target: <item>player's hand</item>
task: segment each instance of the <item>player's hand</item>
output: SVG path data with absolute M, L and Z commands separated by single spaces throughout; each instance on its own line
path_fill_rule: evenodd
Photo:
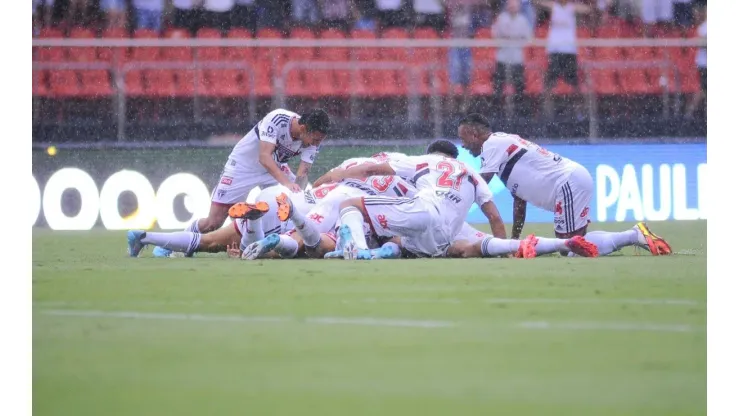
M 240 259 L 242 254 L 242 253 L 237 242 L 233 244 L 227 245 L 227 255 L 231 258 Z
M 295 183 L 291 183 L 285 186 L 290 190 L 290 191 L 294 193 L 298 192 L 302 192 L 302 188 L 297 184 Z
M 314 188 L 318 187 L 322 185 L 330 183 L 337 182 L 338 178 L 334 177 L 336 176 L 334 172 L 327 172 L 315 181 L 313 185 Z

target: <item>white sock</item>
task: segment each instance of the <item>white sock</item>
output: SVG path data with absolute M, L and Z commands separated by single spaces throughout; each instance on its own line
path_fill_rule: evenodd
M 538 256 L 558 252 L 568 253 L 571 250 L 566 246 L 567 239 L 548 238 L 538 237 L 538 243 L 536 246 L 536 253 Z
M 242 247 L 242 251 L 247 246 L 255 242 L 265 238 L 265 236 L 262 225 L 262 219 L 257 219 L 255 220 L 247 220 L 247 231 L 242 237 L 241 241 Z
M 299 246 L 297 241 L 290 237 L 286 235 L 280 235 L 280 242 L 276 246 L 274 250 L 283 258 L 293 258 L 297 255 Z
M 198 228 L 199 219 L 196 219 L 187 226 L 184 231 L 195 233 L 200 233 L 199 226 Z
M 351 231 L 353 239 L 358 250 L 367 250 L 368 248 L 365 238 L 364 227 L 363 228 L 364 220 L 362 214 L 356 207 L 348 207 L 340 210 L 341 223 L 348 226 Z
M 631 229 L 626 231 L 620 232 L 593 231 L 586 234 L 585 239 L 598 247 L 599 255 L 606 255 L 619 250 L 624 247 L 638 244 L 638 231 L 634 229 Z
M 493 237 L 485 237 L 481 243 L 481 251 L 484 257 L 493 257 L 502 255 L 513 254 L 518 251 L 520 244 L 520 240 L 500 239 Z
M 305 218 L 301 214 L 293 216 L 296 218 L 292 218 L 294 225 L 296 229 L 302 237 L 305 245 L 308 247 L 313 248 L 317 247 L 320 243 L 321 239 L 321 233 L 317 230 L 312 221 L 305 221 Z
M 201 238 L 202 234 L 185 231 L 166 233 L 156 232 L 146 232 L 142 242 L 146 244 L 151 244 L 175 251 L 191 254 L 197 251 Z

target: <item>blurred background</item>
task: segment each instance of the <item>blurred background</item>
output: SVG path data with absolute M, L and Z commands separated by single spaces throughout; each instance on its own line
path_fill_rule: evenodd
M 282 107 L 298 112 L 321 106 L 332 115 L 333 128 L 313 173 L 320 173 L 347 158 L 381 150 L 417 152 L 432 138 L 456 139 L 456 122 L 465 112 L 480 112 L 490 118 L 494 130 L 515 133 L 545 145 L 588 166 L 602 195 L 603 220 L 618 220 L 617 205 L 625 200 L 627 221 L 661 209 L 645 210 L 645 201 L 669 200 L 668 218 L 694 217 L 675 207 L 699 207 L 700 168 L 706 164 L 707 21 L 705 0 L 584 0 L 580 1 L 488 0 L 33 0 L 33 106 L 34 180 L 38 190 L 63 168 L 74 168 L 95 196 L 113 174 L 123 169 L 141 173 L 154 190 L 175 173 L 192 173 L 202 182 L 205 195 L 217 178 L 231 146 L 271 109 Z M 59 191 L 65 218 L 79 216 L 82 201 L 78 187 Z M 635 183 L 643 197 L 637 204 L 623 198 L 631 194 L 618 186 L 624 182 Z M 122 218 L 130 218 L 143 197 L 134 190 L 133 202 L 121 205 Z M 183 204 L 180 216 L 186 218 L 202 203 Z M 642 206 L 642 213 L 628 210 L 631 206 Z M 121 202 L 131 191 L 123 189 Z M 51 201 L 49 211 L 60 205 Z

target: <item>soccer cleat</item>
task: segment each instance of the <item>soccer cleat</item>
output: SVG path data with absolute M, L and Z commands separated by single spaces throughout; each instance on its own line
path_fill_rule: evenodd
M 130 257 L 137 257 L 145 245 L 145 244 L 140 241 L 146 236 L 146 232 L 142 230 L 130 230 L 127 234 L 128 249 L 128 253 Z
M 579 256 L 584 257 L 598 257 L 599 253 L 598 248 L 594 243 L 589 242 L 582 236 L 575 236 L 567 240 L 566 244 L 570 251 Z
M 401 257 L 401 251 L 399 247 L 395 243 L 389 242 L 379 248 L 370 250 L 373 259 L 395 259 Z
M 533 258 L 537 256 L 536 250 L 536 246 L 539 241 L 533 233 L 524 239 L 520 241 L 520 246 L 515 256 L 521 258 Z
M 259 201 L 253 204 L 242 202 L 232 205 L 229 209 L 228 214 L 231 219 L 240 219 L 255 220 L 260 218 L 269 211 L 269 205 L 263 201 Z
M 362 250 L 357 250 L 355 259 L 360 260 L 371 260 L 375 258 L 373 255 L 372 251 L 368 249 L 364 249 Z
M 280 238 L 278 234 L 271 234 L 263 239 L 253 243 L 246 247 L 242 255 L 242 259 L 251 260 L 257 259 L 275 248 L 280 242 Z
M 357 249 L 354 240 L 352 236 L 351 231 L 347 225 L 341 225 L 338 231 L 338 238 L 337 245 L 343 253 L 343 258 L 346 260 L 352 260 L 356 259 L 357 253 Z
M 154 248 L 152 253 L 155 258 L 167 258 L 172 257 L 173 251 L 162 247 L 156 246 Z
M 282 193 L 275 198 L 278 204 L 278 208 L 277 213 L 279 220 L 283 222 L 287 221 L 292 216 L 293 210 L 293 205 L 289 197 L 284 193 Z
M 336 250 L 334 251 L 328 252 L 324 255 L 324 259 L 338 259 L 343 258 L 343 252 L 340 250 Z
M 672 248 L 663 238 L 650 231 L 650 230 L 644 222 L 640 222 L 633 227 L 638 233 L 639 246 L 651 252 L 652 255 L 656 256 L 672 254 Z

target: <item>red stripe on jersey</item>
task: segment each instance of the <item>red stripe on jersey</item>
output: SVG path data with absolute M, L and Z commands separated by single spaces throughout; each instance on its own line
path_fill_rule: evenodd
M 405 196 L 408 192 L 408 188 L 403 185 L 402 183 L 398 183 L 397 185 L 398 187 L 402 192 Z
M 418 164 L 416 167 L 416 171 L 418 171 L 427 167 L 428 167 L 428 163 L 421 163 L 423 164 Z
M 518 146 L 514 144 L 511 144 L 507 149 L 507 154 L 510 155 L 515 152 L 518 148 Z

